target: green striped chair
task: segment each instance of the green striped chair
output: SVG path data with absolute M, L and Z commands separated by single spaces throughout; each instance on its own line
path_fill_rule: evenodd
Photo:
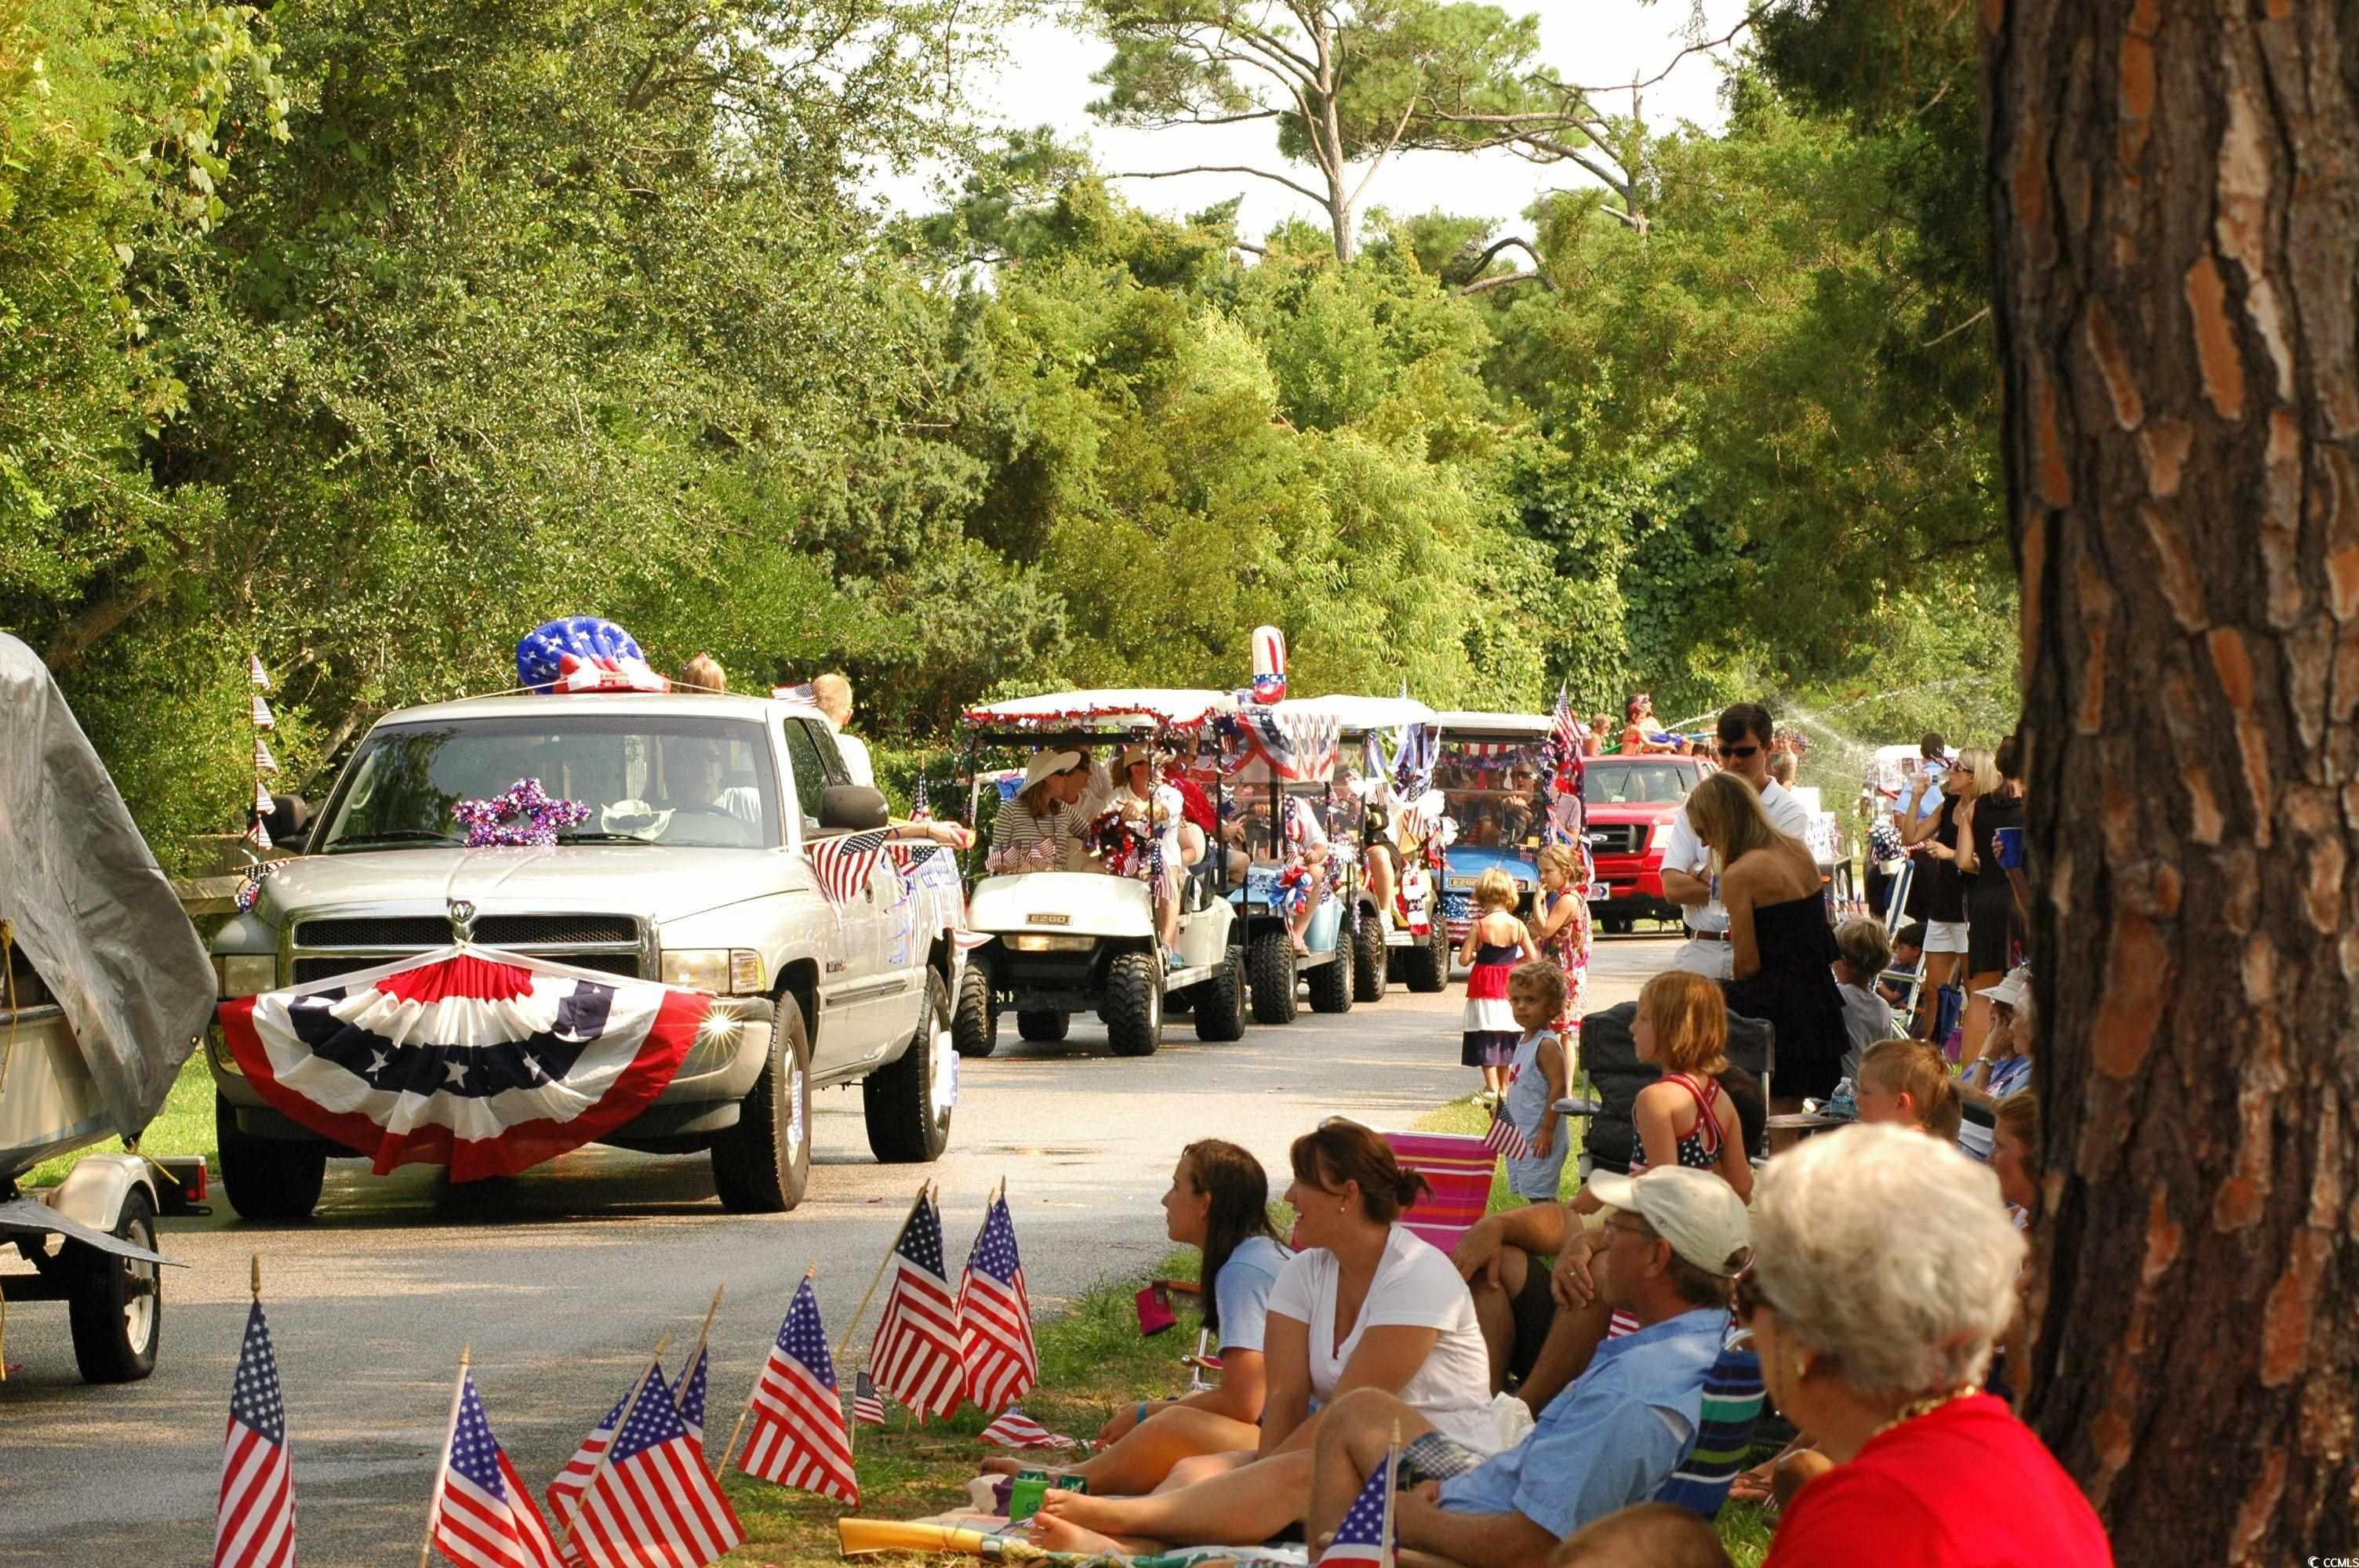
M 1689 1509 L 1709 1521 L 1716 1519 L 1748 1450 L 1765 1402 L 1765 1389 L 1758 1357 L 1750 1348 L 1725 1348 L 1706 1376 L 1698 1435 L 1687 1459 L 1656 1494 L 1656 1498 Z

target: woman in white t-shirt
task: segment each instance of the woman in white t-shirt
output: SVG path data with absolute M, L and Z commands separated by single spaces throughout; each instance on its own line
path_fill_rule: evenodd
M 1372 1387 L 1394 1393 L 1455 1440 L 1487 1455 L 1520 1438 L 1510 1411 L 1528 1429 L 1529 1411 L 1512 1399 L 1495 1401 L 1489 1388 L 1488 1359 L 1467 1287 L 1448 1258 L 1396 1223 L 1403 1206 L 1427 1187 L 1422 1176 L 1401 1169 L 1383 1139 L 1354 1123 L 1333 1118 L 1292 1145 L 1293 1183 L 1285 1195 L 1297 1212 L 1296 1252 L 1271 1290 L 1264 1346 L 1268 1389 L 1256 1452 L 1176 1466 L 1165 1488 L 1147 1498 L 1123 1498 L 1050 1491 L 1035 1543 L 1055 1545 L 1103 1537 L 1212 1544 L 1260 1542 L 1299 1519 L 1308 1495 L 1312 1437 L 1323 1407 L 1352 1390 Z

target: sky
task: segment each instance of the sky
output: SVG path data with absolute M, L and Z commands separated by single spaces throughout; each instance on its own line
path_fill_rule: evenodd
M 1274 126 L 1268 122 L 1150 132 L 1107 127 L 1090 117 L 1085 105 L 1102 91 L 1088 80 L 1111 52 L 1103 40 L 1071 27 L 1043 22 L 1022 27 L 1008 41 L 1007 66 L 992 80 L 973 84 L 978 103 L 1007 128 L 1051 124 L 1065 140 L 1086 140 L 1103 170 L 1160 170 L 1201 164 L 1245 165 L 1317 185 L 1312 172 L 1278 157 Z M 1504 0 L 1510 14 L 1536 11 L 1541 18 L 1542 59 L 1568 80 L 1590 86 L 1654 77 L 1679 53 L 1690 15 L 1689 0 Z M 1534 166 L 1501 149 L 1479 154 L 1410 153 L 1389 160 L 1360 203 L 1407 214 L 1437 210 L 1511 222 L 1543 191 L 1591 181 L 1571 165 Z M 1243 195 L 1238 233 L 1256 237 L 1290 215 L 1325 222 L 1316 205 L 1277 185 L 1248 176 L 1207 174 L 1117 182 L 1126 198 L 1144 210 L 1175 217 Z M 1658 127 L 1684 119 L 1715 131 L 1723 121 L 1717 95 L 1723 75 L 1711 58 L 1698 53 L 1680 61 L 1672 75 L 1645 92 L 1644 114 Z M 924 175 L 883 183 L 879 192 L 904 211 L 932 208 Z M 1724 35 L 1745 14 L 1745 0 L 1703 0 L 1707 38 Z M 1627 113 L 1630 95 L 1625 91 L 1598 100 L 1610 113 Z

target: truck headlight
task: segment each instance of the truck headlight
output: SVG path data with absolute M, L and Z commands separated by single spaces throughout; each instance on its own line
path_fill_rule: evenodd
M 661 957 L 661 979 L 668 985 L 721 995 L 759 995 L 765 992 L 763 966 L 759 954 L 752 949 L 667 949 Z
M 217 976 L 219 996 L 225 1000 L 257 995 L 276 989 L 277 985 L 277 957 L 274 955 L 223 955 L 212 959 Z

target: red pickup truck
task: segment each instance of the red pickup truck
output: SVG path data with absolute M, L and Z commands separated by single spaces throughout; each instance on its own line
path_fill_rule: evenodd
M 1626 935 L 1639 918 L 1678 920 L 1680 907 L 1665 895 L 1661 873 L 1675 816 L 1690 792 L 1714 769 L 1714 764 L 1696 757 L 1663 755 L 1630 757 L 1607 756 L 1586 759 L 1582 792 L 1588 836 L 1595 870 L 1589 893 L 1592 918 L 1605 931 Z

